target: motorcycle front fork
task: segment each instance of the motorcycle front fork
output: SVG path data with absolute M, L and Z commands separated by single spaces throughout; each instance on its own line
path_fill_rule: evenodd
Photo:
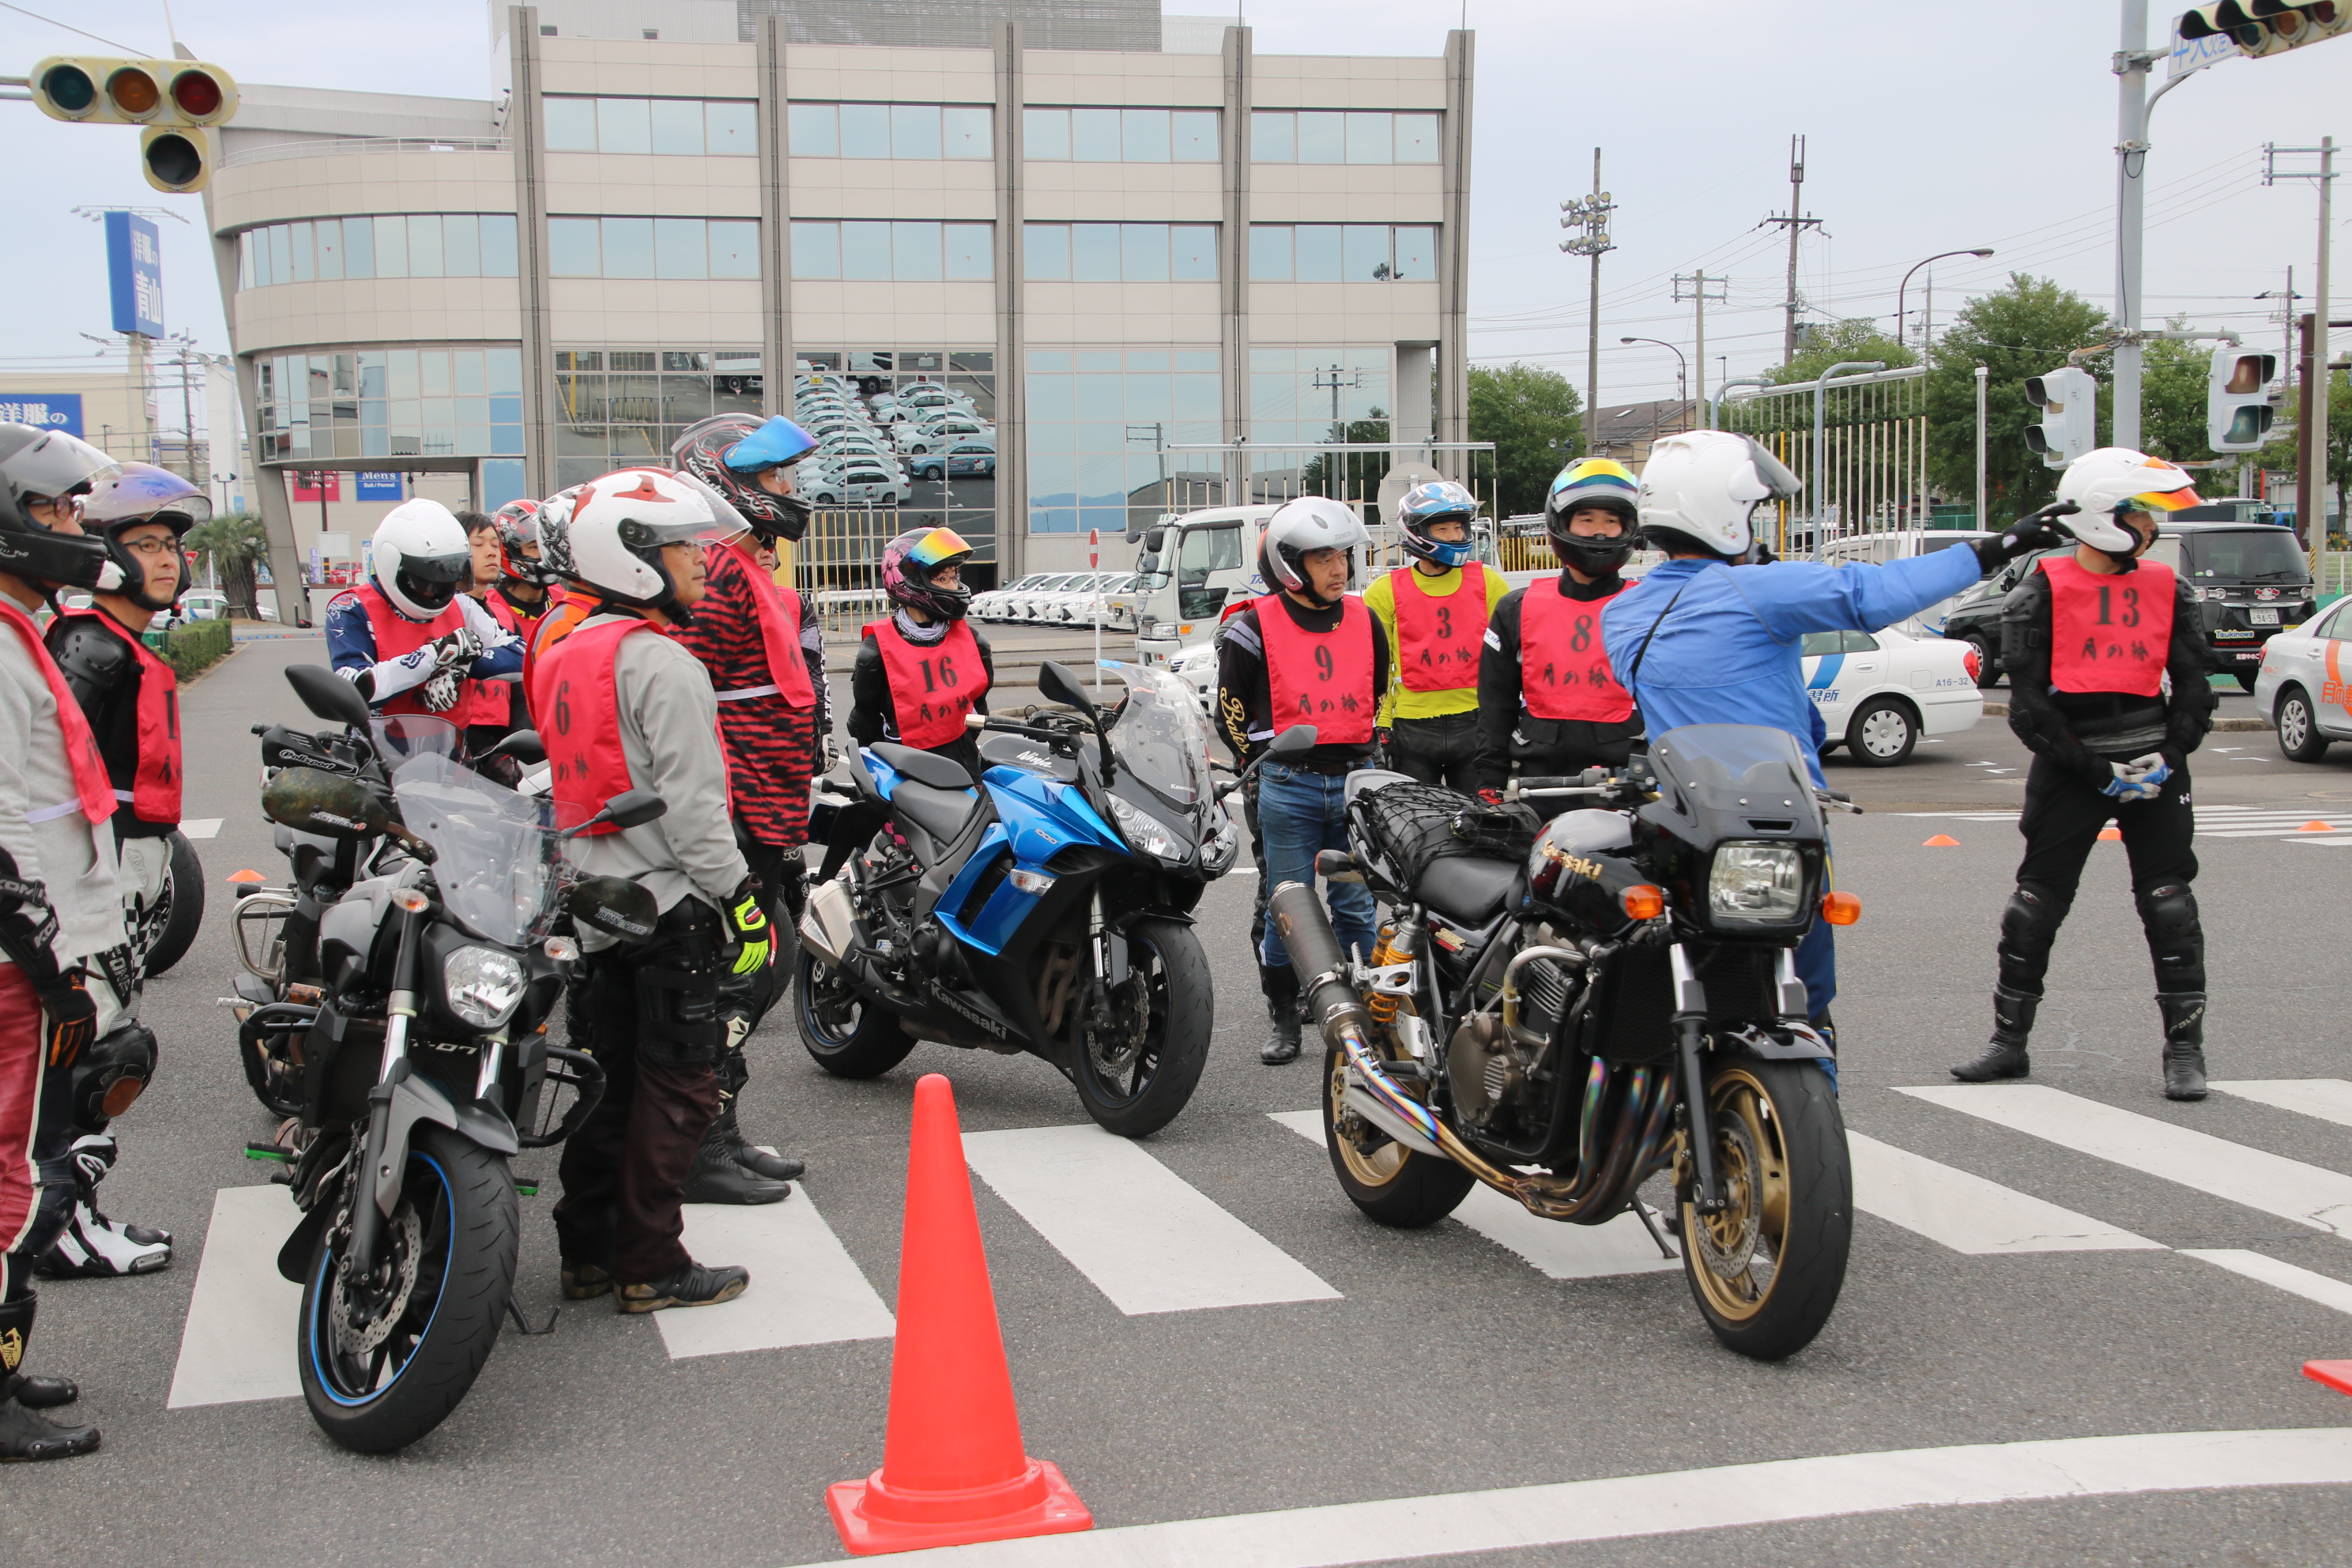
M 365 1275 L 373 1270 L 383 1223 L 398 1199 L 399 1183 L 387 1152 L 392 1103 L 397 1081 L 407 1073 L 406 1036 L 416 1012 L 415 978 L 425 907 L 421 902 L 415 908 L 400 907 L 401 927 L 378 1080 L 369 1093 L 369 1115 L 362 1155 L 354 1172 L 351 1201 L 352 1230 L 350 1247 L 352 1262 Z
M 1668 950 L 1675 1008 L 1671 1022 L 1675 1040 L 1683 1092 L 1685 1136 L 1691 1155 L 1696 1194 L 1693 1205 L 1702 1214 L 1720 1213 L 1727 1206 L 1715 1166 L 1711 1125 L 1706 1102 L 1703 1052 L 1706 1016 L 1706 994 L 1683 944 L 1675 942 Z

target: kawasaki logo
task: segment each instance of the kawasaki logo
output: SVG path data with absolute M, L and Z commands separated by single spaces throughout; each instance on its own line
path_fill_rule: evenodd
M 1009 1033 L 1005 1026 L 987 1015 L 971 1006 L 938 982 L 933 980 L 931 986 L 932 993 L 959 1015 L 974 1023 L 997 1038 L 1006 1038 Z

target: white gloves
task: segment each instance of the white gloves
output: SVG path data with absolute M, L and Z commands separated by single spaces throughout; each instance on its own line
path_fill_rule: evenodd
M 424 683 L 422 689 L 422 700 L 428 710 L 435 713 L 446 712 L 456 705 L 459 693 L 459 677 L 451 669 L 445 668 Z
M 2101 788 L 2102 795 L 2124 802 L 2137 802 L 2156 798 L 2170 774 L 2170 768 L 2159 753 L 2151 752 L 2126 763 L 2110 763 L 2113 777 Z
M 446 671 L 461 665 L 469 665 L 482 654 L 483 645 L 480 636 L 468 627 L 462 627 L 439 638 L 432 645 L 435 651 L 436 670 Z

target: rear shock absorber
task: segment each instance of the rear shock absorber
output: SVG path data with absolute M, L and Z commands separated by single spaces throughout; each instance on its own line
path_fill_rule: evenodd
M 1381 926 L 1370 962 L 1372 967 L 1381 967 L 1411 962 L 1411 945 L 1400 948 L 1395 942 L 1397 928 L 1392 922 Z M 1366 996 L 1365 1006 L 1375 1021 L 1383 1027 L 1392 1026 L 1398 1015 L 1401 998 L 1385 993 L 1374 992 Z

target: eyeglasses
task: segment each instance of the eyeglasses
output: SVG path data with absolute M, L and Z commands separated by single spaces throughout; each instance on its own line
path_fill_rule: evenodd
M 61 497 L 26 497 L 26 504 L 28 510 L 47 511 L 58 521 L 79 521 L 83 515 L 84 498 L 79 494 Z
M 152 537 L 120 542 L 135 553 L 151 558 L 162 558 L 177 553 L 177 542 L 174 539 Z

